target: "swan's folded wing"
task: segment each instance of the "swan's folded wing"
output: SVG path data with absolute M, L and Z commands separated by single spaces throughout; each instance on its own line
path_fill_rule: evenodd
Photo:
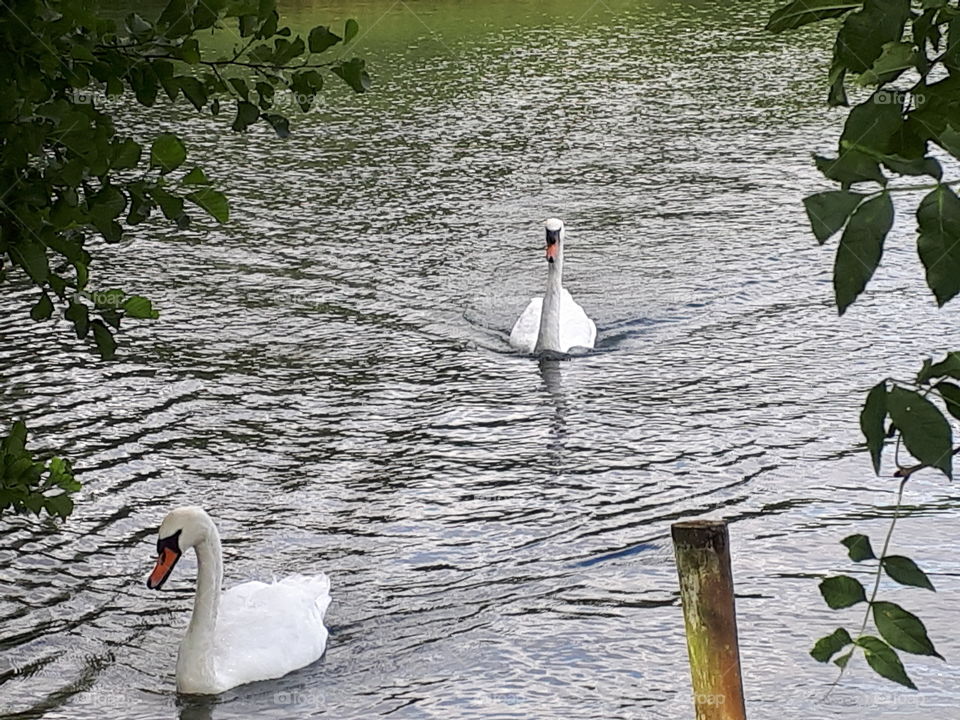
M 536 347 L 539 331 L 543 299 L 538 297 L 531 300 L 514 325 L 510 335 L 510 344 L 515 348 L 527 353 L 533 353 Z
M 323 624 L 323 615 L 330 601 L 329 580 L 324 574 L 312 576 L 294 575 L 270 584 L 254 581 L 232 587 L 223 594 L 217 626 L 217 673 L 235 685 L 262 679 L 275 678 L 313 662 L 321 656 L 326 645 L 327 631 Z
M 575 301 L 570 293 L 564 288 L 561 294 L 561 308 L 560 339 L 562 348 L 567 352 L 574 347 L 593 348 L 595 343 L 597 331 L 595 323 L 588 316 L 582 307 Z

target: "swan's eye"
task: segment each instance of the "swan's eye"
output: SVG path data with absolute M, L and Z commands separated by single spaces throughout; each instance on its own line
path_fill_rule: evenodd
M 157 554 L 160 555 L 165 548 L 167 548 L 173 551 L 178 555 L 181 554 L 179 546 L 179 537 L 181 534 L 182 530 L 177 530 L 175 533 L 165 538 L 158 539 L 157 544 Z
M 553 231 L 547 229 L 546 236 L 546 241 L 547 245 L 552 245 L 560 241 L 560 235 L 559 230 Z

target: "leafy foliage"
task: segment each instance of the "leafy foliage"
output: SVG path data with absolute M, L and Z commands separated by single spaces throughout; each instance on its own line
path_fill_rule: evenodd
M 814 162 L 825 178 L 840 187 L 808 196 L 804 203 L 814 236 L 821 245 L 842 230 L 834 264 L 833 283 L 837 310 L 842 316 L 865 290 L 881 260 L 895 212 L 893 197 L 899 191 L 928 191 L 916 207 L 918 254 L 925 270 L 925 280 L 940 307 L 960 293 L 960 201 L 952 187 L 960 181 L 943 179 L 944 169 L 937 155 L 960 160 L 960 9 L 944 0 L 856 0 L 795 0 L 773 12 L 766 29 L 780 32 L 839 17 L 826 93 L 827 105 L 849 107 L 848 86 L 860 99 L 847 114 L 835 157 L 814 156 Z M 894 477 L 902 478 L 897 513 L 905 482 L 919 469 L 936 469 L 952 480 L 954 448 L 951 420 L 960 418 L 960 353 L 951 351 L 942 362 L 925 361 L 914 383 L 886 379 L 870 388 L 860 414 L 860 424 L 875 472 L 880 473 L 887 439 L 896 438 Z M 886 679 L 915 689 L 896 651 L 939 657 L 920 619 L 896 604 L 875 599 L 883 574 L 901 584 L 934 590 L 932 582 L 911 558 L 886 554 L 896 519 L 895 515 L 879 558 L 864 534 L 852 535 L 842 541 L 854 563 L 876 561 L 874 588 L 869 598 L 860 581 L 844 575 L 824 579 L 819 588 L 829 608 L 844 608 L 865 601 L 868 609 L 858 634 L 841 628 L 818 640 L 810 654 L 821 663 L 846 650 L 833 661 L 843 670 L 856 648 L 861 649 L 869 666 Z M 898 182 L 904 176 L 927 176 L 929 184 L 919 185 Z M 917 462 L 910 465 L 899 462 L 901 445 Z M 879 637 L 864 634 L 871 616 Z
M 875 557 L 868 537 L 857 533 L 841 540 L 853 562 L 879 561 L 875 573 L 876 581 L 872 595 L 868 600 L 864 586 L 857 579 L 844 575 L 825 578 L 820 585 L 820 591 L 829 607 L 833 609 L 845 608 L 867 601 L 867 612 L 859 632 L 854 635 L 842 627 L 818 640 L 809 654 L 818 661 L 826 663 L 849 647 L 850 651 L 833 660 L 844 670 L 854 650 L 861 649 L 869 666 L 882 676 L 907 687 L 915 689 L 896 650 L 943 659 L 935 649 L 921 620 L 897 604 L 875 599 L 882 571 L 900 584 L 934 589 L 926 575 L 909 558 L 885 554 L 888 541 L 880 558 Z M 880 638 L 863 634 L 871 615 Z
M 66 0 L 9 0 L 0 14 L 0 285 L 29 281 L 37 290 L 29 315 L 35 321 L 49 320 L 59 307 L 78 338 L 90 340 L 104 361 L 116 357 L 116 334 L 124 319 L 154 319 L 160 315 L 149 299 L 117 289 L 99 289 L 93 280 L 94 254 L 115 251 L 128 229 L 158 215 L 182 229 L 191 225 L 195 206 L 221 224 L 229 221 L 229 201 L 199 166 L 185 170 L 190 149 L 175 133 L 163 132 L 145 142 L 118 132 L 113 113 L 121 98 L 149 108 L 161 102 L 184 103 L 210 118 L 230 110 L 233 130 L 243 132 L 261 122 L 282 138 L 290 135 L 290 121 L 277 107 L 280 93 L 289 94 L 304 112 L 310 109 L 327 73 L 340 77 L 355 92 L 365 92 L 371 84 L 362 59 L 324 56 L 333 46 L 346 44 L 358 34 L 358 23 L 349 19 L 341 36 L 322 26 L 310 29 L 306 40 L 282 25 L 273 0 L 170 0 L 155 19 L 131 11 L 121 23 L 99 15 L 97 3 Z M 65 460 L 55 459 L 44 469 L 23 450 L 27 429 L 19 422 L 2 441 L 0 512 L 8 508 L 66 516 L 73 507 L 68 494 L 78 487 Z M 200 42 L 200 33 L 220 35 L 214 42 Z M 233 45 L 225 55 L 213 48 Z M 51 496 L 53 486 L 65 491 Z
M 934 156 L 934 150 L 960 156 L 960 45 L 954 40 L 960 23 L 960 11 L 945 2 L 933 0 L 914 8 L 908 0 L 865 0 L 861 2 L 838 2 L 834 0 L 796 0 L 774 12 L 766 28 L 777 33 L 830 18 L 842 17 L 834 47 L 827 100 L 831 106 L 848 106 L 847 77 L 857 75 L 855 87 L 873 88 L 871 93 L 850 110 L 834 157 L 814 156 L 817 167 L 827 179 L 840 184 L 840 190 L 819 192 L 804 200 L 814 234 L 821 245 L 846 225 L 837 253 L 834 271 L 835 301 L 841 316 L 864 290 L 882 256 L 883 244 L 893 222 L 893 204 L 889 194 L 900 187 L 890 182 L 898 176 L 929 176 L 934 182 L 917 209 L 919 255 L 926 270 L 926 281 L 940 306 L 960 293 L 960 202 L 950 185 L 957 181 L 943 181 L 941 164 Z
M 81 484 L 74 478 L 69 461 L 58 457 L 51 458 L 46 464 L 36 459 L 26 448 L 28 431 L 25 423 L 18 421 L 13 424 L 9 434 L 0 441 L 0 512 L 11 510 L 18 513 L 31 512 L 38 516 L 41 512 L 65 518 L 73 511 L 73 502 L 70 496 L 81 488 Z
M 96 4 L 47 0 L 7 2 L 0 24 L 0 284 L 11 271 L 22 272 L 38 289 L 30 315 L 36 322 L 50 318 L 59 304 L 78 338 L 91 338 L 103 359 L 115 356 L 115 334 L 124 318 L 155 318 L 157 314 L 145 299 L 120 304 L 91 302 L 100 293 L 91 282 L 94 237 L 116 246 L 128 229 L 158 213 L 182 229 L 192 223 L 188 202 L 224 224 L 229 220 L 228 201 L 199 167 L 180 174 L 189 154 L 186 145 L 175 133 L 160 133 L 147 144 L 118 133 L 111 111 L 119 97 L 129 97 L 144 106 L 183 100 L 199 112 L 213 116 L 232 105 L 234 131 L 244 131 L 261 121 L 283 138 L 290 134 L 289 120 L 275 108 L 279 93 L 288 92 L 305 112 L 323 86 L 322 70 L 341 77 L 356 92 L 365 92 L 371 83 L 362 59 L 324 59 L 321 54 L 356 36 L 357 22 L 348 20 L 342 37 L 323 26 L 311 29 L 306 40 L 282 25 L 273 0 L 170 0 L 155 20 L 132 11 L 121 24 L 98 15 Z M 231 52 L 224 54 L 207 49 L 223 43 L 199 43 L 200 31 L 214 31 L 236 41 Z

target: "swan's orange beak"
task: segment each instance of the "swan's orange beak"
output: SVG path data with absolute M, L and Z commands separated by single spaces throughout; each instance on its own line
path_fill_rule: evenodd
M 559 244 L 560 243 L 556 242 L 548 243 L 546 249 L 546 260 L 551 263 L 555 261 L 558 252 Z
M 167 579 L 172 571 L 181 554 L 169 547 L 162 548 L 154 568 L 147 580 L 147 587 L 151 589 L 159 589 Z

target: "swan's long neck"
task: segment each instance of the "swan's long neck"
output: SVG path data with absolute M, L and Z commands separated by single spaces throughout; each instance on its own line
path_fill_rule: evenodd
M 554 262 L 548 264 L 548 276 L 546 289 L 543 300 L 538 338 L 535 350 L 536 353 L 547 351 L 562 352 L 560 341 L 560 312 L 562 285 L 562 268 L 563 260 L 561 248 Z
M 219 535 L 212 521 L 208 526 L 206 539 L 194 546 L 198 562 L 198 577 L 193 611 L 189 625 L 181 643 L 177 664 L 177 676 L 181 691 L 191 691 L 189 686 L 184 685 L 185 681 L 202 684 L 207 687 L 216 680 L 216 669 L 214 647 L 222 584 L 222 553 Z
M 198 563 L 198 579 L 194 607 L 187 633 L 205 634 L 213 631 L 217 622 L 222 581 L 222 550 L 219 536 L 215 526 L 211 523 L 208 538 L 195 547 Z

